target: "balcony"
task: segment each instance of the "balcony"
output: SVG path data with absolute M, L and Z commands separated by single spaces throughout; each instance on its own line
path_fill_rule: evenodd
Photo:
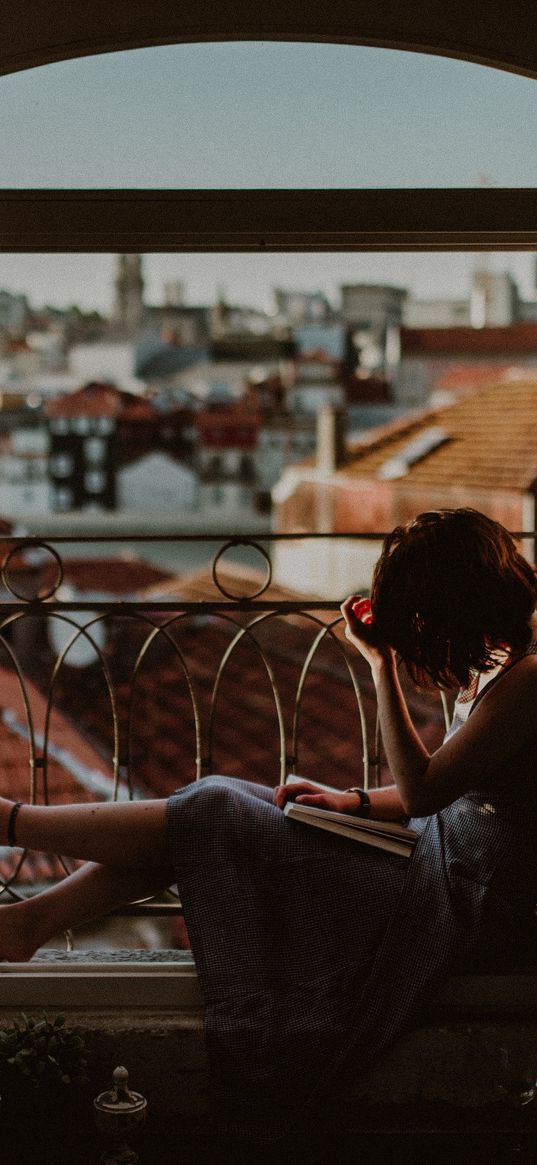
M 67 718 L 64 700 L 75 653 L 95 656 L 78 669 L 99 678 L 82 691 L 89 706 L 96 692 L 107 697 L 107 751 L 97 756 L 93 738 L 76 773 L 98 773 L 92 795 L 136 795 L 142 764 L 137 729 L 146 697 L 142 683 L 152 650 L 164 645 L 174 658 L 183 686 L 190 729 L 188 779 L 207 771 L 224 756 L 218 715 L 227 676 L 246 646 L 261 660 L 254 636 L 279 621 L 295 634 L 300 617 L 295 609 L 274 611 L 269 599 L 229 601 L 221 597 L 133 606 L 60 601 L 56 584 L 47 599 L 22 601 L 6 593 L 2 633 L 5 644 L 1 669 L 19 697 L 8 725 L 30 764 L 30 795 L 36 798 L 66 794 L 58 770 L 67 758 L 56 751 Z M 148 247 L 272 249 L 422 247 L 522 248 L 535 242 L 533 191 L 481 190 L 413 193 L 344 192 L 340 197 L 319 191 L 260 200 L 262 214 L 250 192 L 202 197 L 133 193 L 8 192 L 3 198 L 2 249 L 100 249 L 107 246 L 135 251 Z M 81 6 L 49 12 L 44 23 L 34 3 L 23 3 L 24 17 L 6 27 L 3 69 L 21 68 L 97 50 L 202 37 L 281 37 L 356 41 L 358 34 L 368 43 L 445 52 L 536 74 L 530 14 L 511 22 L 474 4 L 468 20 L 468 6 L 414 5 L 410 16 L 399 4 L 380 9 L 358 4 L 349 20 L 348 4 L 338 3 L 320 15 L 293 2 L 252 16 L 250 5 L 230 4 L 174 8 L 159 2 L 133 9 L 121 0 L 102 22 L 99 12 Z M 203 1077 L 194 972 L 160 962 L 153 973 L 111 960 L 108 968 L 76 962 L 82 955 L 67 953 L 1 975 L 3 1014 L 37 1003 L 78 1011 L 100 1048 L 94 1090 L 102 1087 L 117 1047 L 136 1068 L 132 1083 L 145 1091 L 158 1115 L 203 1111 L 202 1093 L 187 1083 Z M 459 1091 L 471 1102 L 485 1103 L 494 1084 L 498 1041 L 523 1049 L 535 1040 L 533 972 L 515 977 L 496 974 L 450 985 L 424 1029 L 399 1048 L 369 1081 L 375 1096 L 408 1105 L 409 1098 L 428 1094 L 434 1103 L 453 1094 L 438 1065 L 446 1051 L 459 1074 Z M 330 669 L 337 663 L 350 687 L 353 730 L 353 780 L 369 765 L 372 783 L 379 777 L 373 716 L 367 719 L 368 745 L 362 737 L 365 684 L 360 675 L 355 683 L 333 639 L 334 606 L 313 605 L 306 616 L 313 636 L 297 667 L 299 677 L 316 634 L 324 635 L 305 676 L 312 675 L 326 645 L 331 648 Z M 276 761 L 265 778 L 273 784 L 285 770 L 307 763 L 307 726 L 295 684 L 291 704 L 283 704 L 262 661 L 265 696 L 272 709 Z M 165 621 L 201 631 L 217 620 L 222 650 L 203 700 L 193 701 L 179 651 Z M 116 627 L 133 621 L 140 631 L 124 692 L 104 668 Z M 3 869 L 5 897 L 29 892 L 33 878 L 30 857 Z M 485 1133 L 482 1120 L 478 1135 L 481 1150 L 486 1139 L 489 1160 L 511 1156 L 515 1140 Z M 48 681 L 44 691 L 37 685 L 36 646 L 48 657 Z M 68 638 L 52 645 L 44 624 L 60 623 Z M 471 1036 L 479 1031 L 486 1047 L 472 1059 Z M 180 919 L 178 903 L 171 902 L 164 918 Z M 310 680 L 303 684 L 304 711 L 308 704 Z M 367 1153 L 367 1135 L 360 1131 L 360 1152 Z M 194 712 L 203 703 L 203 732 Z M 97 628 L 111 632 L 101 645 Z M 169 1159 L 161 1144 L 158 1159 Z M 67 772 L 74 788 L 74 765 Z M 484 1086 L 477 1096 L 476 1079 Z
M 338 602 L 278 584 L 279 563 L 284 562 L 288 578 L 290 547 L 307 543 L 326 555 L 339 537 L 229 536 L 146 538 L 4 538 L 0 636 L 3 690 L 0 730 L 7 794 L 37 803 L 168 795 L 175 787 L 217 771 L 274 785 L 293 772 L 343 788 L 353 783 L 375 786 L 385 778 L 373 691 L 366 669 L 343 638 Z M 187 1129 L 206 1113 L 206 1074 L 202 1028 L 202 1002 L 177 895 L 173 889 L 161 900 L 134 904 L 98 929 L 58 937 L 29 964 L 5 966 L 0 977 L 0 1008 L 6 1022 L 21 1012 L 63 1012 L 83 1027 L 92 1048 L 92 1082 L 98 1092 L 114 1058 L 127 1060 L 134 1086 L 148 1095 L 156 1120 Z M 467 1136 L 483 1136 L 491 1110 L 509 1145 L 518 1124 L 502 1106 L 505 1046 L 521 1081 L 534 1056 L 536 968 L 496 968 L 450 981 L 422 1018 L 422 1022 L 363 1077 L 355 1080 L 350 1069 L 337 1102 L 338 1136 L 350 1139 L 357 1125 L 378 1137 L 417 1136 L 417 1126 L 443 1128 L 448 1141 L 458 1123 Z M 32 893 L 68 872 L 72 864 L 60 856 L 0 851 L 1 897 L 5 902 Z M 450 713 L 448 700 L 409 688 L 408 697 L 416 724 L 431 748 L 439 742 Z M 146 556 L 172 541 L 176 550 L 204 547 L 205 564 L 176 575 L 148 564 Z M 358 561 L 361 547 L 382 535 L 353 536 Z
M 0 639 L 3 688 L 2 730 L 6 768 L 5 791 L 18 799 L 40 803 L 167 796 L 176 788 L 216 771 L 274 786 L 292 772 L 342 788 L 359 780 L 367 787 L 382 783 L 383 773 L 373 688 L 366 665 L 344 640 L 338 599 L 329 599 L 308 590 L 306 545 L 336 568 L 335 549 L 353 546 L 359 575 L 361 559 L 381 535 L 269 535 L 208 538 L 202 535 L 72 538 L 5 537 L 3 547 Z M 0 858 L 3 899 L 25 895 L 68 872 L 63 858 L 4 851 Z M 449 716 L 448 701 L 432 693 L 407 691 L 412 710 L 429 744 L 439 743 Z M 205 564 L 187 572 L 159 566 L 142 557 L 172 544 L 177 554 L 197 548 Z M 179 903 L 162 904 L 162 917 L 179 915 Z M 290 589 L 294 558 L 303 589 Z M 155 917 L 155 904 L 136 910 Z

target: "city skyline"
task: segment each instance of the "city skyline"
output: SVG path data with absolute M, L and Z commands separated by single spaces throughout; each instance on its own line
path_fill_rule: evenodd
M 531 300 L 536 294 L 536 255 L 525 252 L 497 253 L 378 253 L 335 253 L 327 254 L 151 254 L 143 256 L 144 298 L 148 304 L 163 304 L 165 282 L 183 283 L 185 304 L 214 303 L 222 293 L 228 302 L 273 311 L 272 294 L 274 287 L 300 291 L 323 291 L 336 308 L 339 303 L 339 286 L 344 283 L 385 283 L 404 288 L 414 297 L 427 299 L 464 297 L 470 295 L 472 272 L 483 268 L 510 272 L 518 283 L 522 296 Z M 97 310 L 106 315 L 112 312 L 115 300 L 116 254 L 0 254 L 0 290 L 27 295 L 32 307 L 38 310 L 44 306 L 65 308 L 75 304 L 84 310 Z

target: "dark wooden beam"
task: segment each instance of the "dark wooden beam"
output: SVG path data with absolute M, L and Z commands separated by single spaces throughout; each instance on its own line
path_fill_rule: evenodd
M 470 189 L 292 190 L 169 190 L 8 190 L 0 191 L 0 251 L 133 251 L 321 251 L 537 249 L 537 192 L 532 189 Z
M 86 3 L 57 0 L 17 0 L 17 5 L 5 3 L 0 6 L 0 72 L 6 73 L 68 58 L 153 45 L 186 42 L 240 40 L 310 41 L 372 45 L 452 56 L 531 75 L 537 75 L 537 9 L 533 0 L 510 0 L 509 5 L 473 0 L 389 0 L 374 4 L 369 0 L 330 0 L 329 5 L 307 4 L 302 0 L 272 0 L 260 5 L 248 0 L 201 0 L 195 2 L 162 0 L 97 0 Z

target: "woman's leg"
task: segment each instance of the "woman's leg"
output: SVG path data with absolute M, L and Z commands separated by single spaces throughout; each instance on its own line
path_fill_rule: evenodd
M 157 868 L 153 866 L 140 869 L 129 867 L 100 865 L 88 863 L 52 887 L 24 901 L 0 907 L 0 960 L 15 961 L 26 961 L 42 946 L 54 936 L 68 929 L 100 917 L 121 906 L 141 898 L 151 896 L 168 887 L 175 881 L 174 871 L 167 867 Z
M 110 865 L 161 868 L 168 865 L 166 818 L 166 799 L 130 802 L 98 803 L 52 806 L 22 805 L 16 820 L 15 838 L 17 846 Z M 6 845 L 8 821 L 13 802 L 0 797 L 0 845 Z

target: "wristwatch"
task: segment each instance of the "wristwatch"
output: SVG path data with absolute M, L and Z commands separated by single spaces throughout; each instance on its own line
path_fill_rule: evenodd
M 357 810 L 354 811 L 354 815 L 361 817 L 369 817 L 371 814 L 371 801 L 367 791 L 360 787 L 350 787 L 344 791 L 358 794 L 360 798 L 360 802 Z

